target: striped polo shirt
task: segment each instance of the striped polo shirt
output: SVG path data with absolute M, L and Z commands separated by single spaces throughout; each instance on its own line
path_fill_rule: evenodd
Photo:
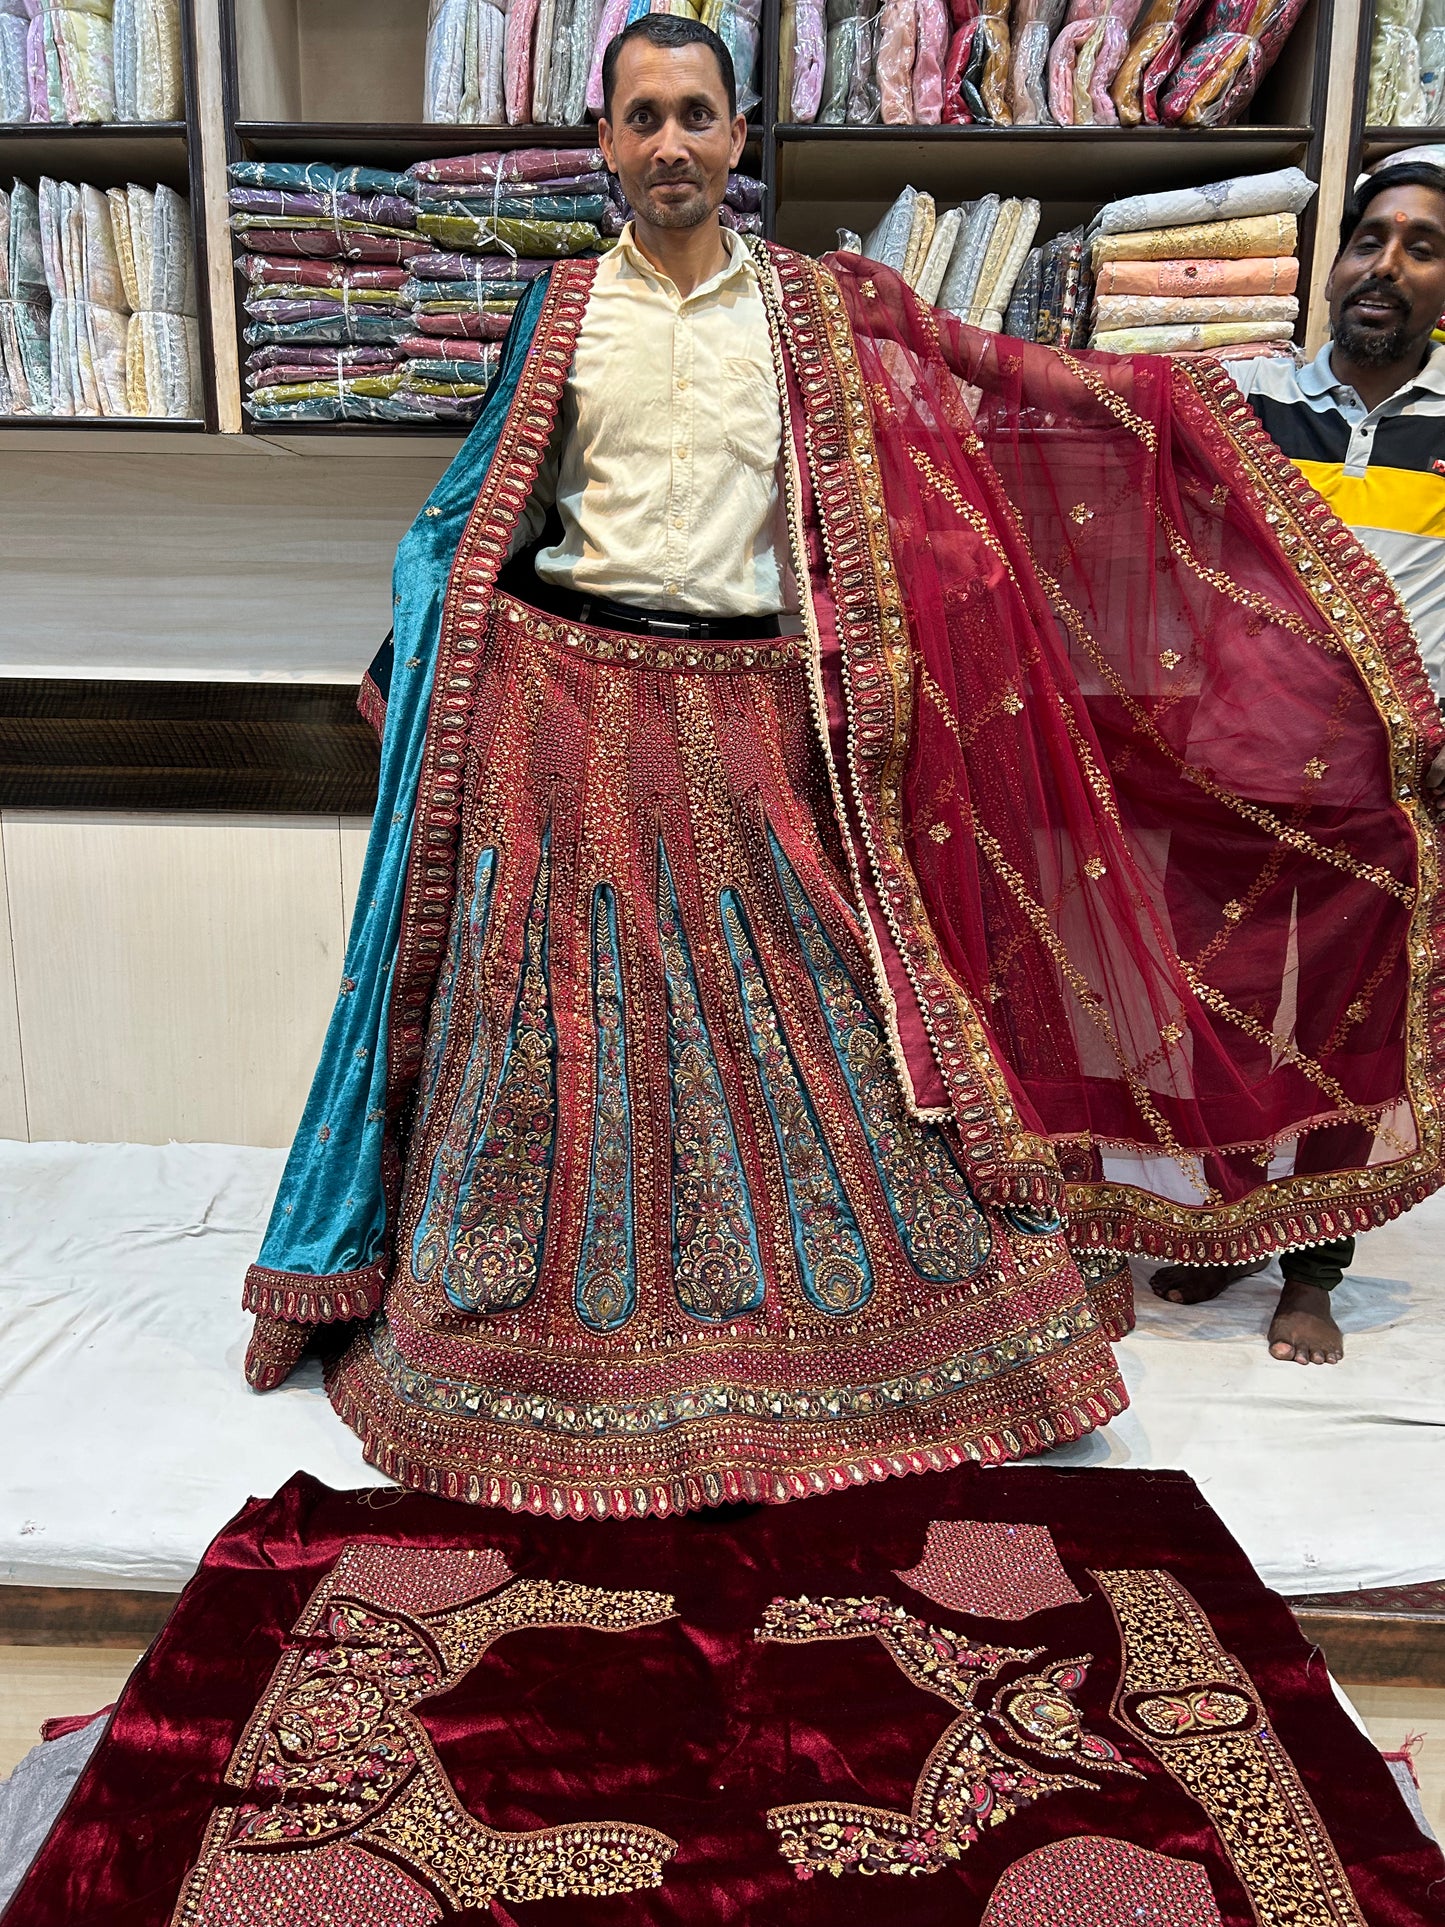
M 1329 343 L 1302 369 L 1283 356 L 1226 363 L 1268 434 L 1375 556 L 1392 579 L 1411 617 L 1436 695 L 1445 699 L 1445 345 L 1434 346 L 1418 376 L 1370 411 L 1355 391 L 1333 375 Z

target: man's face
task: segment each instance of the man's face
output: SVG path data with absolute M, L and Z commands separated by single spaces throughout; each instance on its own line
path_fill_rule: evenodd
M 1411 185 L 1385 190 L 1370 203 L 1365 216 L 1333 265 L 1327 289 L 1335 340 L 1351 361 L 1383 366 L 1421 350 L 1445 308 L 1445 195 L 1426 186 Z
M 741 115 L 729 120 L 727 93 L 717 59 L 708 47 L 697 44 L 665 49 L 636 38 L 622 47 L 616 67 L 611 117 L 599 121 L 599 140 L 605 159 L 619 177 L 624 194 L 640 220 L 657 229 L 692 229 L 709 219 L 724 200 L 728 173 L 741 157 L 747 125 Z

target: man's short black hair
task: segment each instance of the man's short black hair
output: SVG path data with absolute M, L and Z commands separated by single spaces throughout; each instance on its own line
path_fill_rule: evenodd
M 651 13 L 634 20 L 612 39 L 605 50 L 602 68 L 602 83 L 604 99 L 603 116 L 611 120 L 615 74 L 620 51 L 630 41 L 644 39 L 654 46 L 664 48 L 700 45 L 708 47 L 715 55 L 727 93 L 729 120 L 737 114 L 737 85 L 733 61 L 726 45 L 716 32 L 692 18 L 662 13 Z
M 1445 169 L 1423 161 L 1411 161 L 1392 166 L 1385 166 L 1366 177 L 1347 200 L 1341 222 L 1339 247 L 1342 252 L 1363 220 L 1370 205 L 1383 192 L 1396 187 L 1422 186 L 1435 191 L 1445 200 Z

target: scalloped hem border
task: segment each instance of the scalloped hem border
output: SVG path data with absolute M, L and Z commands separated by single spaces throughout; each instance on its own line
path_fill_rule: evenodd
M 1445 1171 L 1435 1166 L 1384 1196 L 1352 1203 L 1335 1200 L 1301 1209 L 1264 1209 L 1246 1225 L 1228 1233 L 1211 1226 L 1203 1209 L 1196 1224 L 1160 1224 L 1146 1206 L 1087 1206 L 1071 1195 L 1068 1220 L 1068 1240 L 1082 1252 L 1108 1251 L 1183 1264 L 1208 1265 L 1240 1263 L 1299 1250 L 1384 1226 L 1413 1208 L 1445 1184 Z
M 341 1322 L 369 1317 L 380 1308 L 388 1272 L 386 1259 L 379 1259 L 366 1266 L 348 1272 L 318 1276 L 276 1271 L 254 1264 L 247 1269 L 242 1298 L 243 1309 L 265 1318 L 308 1325 Z
M 443 1470 L 387 1439 L 350 1392 L 335 1383 L 344 1361 L 327 1374 L 327 1389 L 338 1415 L 360 1436 L 366 1461 L 405 1489 L 477 1505 L 576 1521 L 677 1516 L 731 1503 L 784 1504 L 912 1474 L 950 1470 L 969 1463 L 994 1466 L 1043 1453 L 1107 1425 L 1128 1406 L 1128 1396 L 1118 1375 L 1098 1389 L 1080 1393 L 1069 1406 L 1025 1417 L 990 1432 L 960 1434 L 928 1446 L 793 1467 L 746 1465 L 603 1485 L 529 1481 L 509 1472 Z

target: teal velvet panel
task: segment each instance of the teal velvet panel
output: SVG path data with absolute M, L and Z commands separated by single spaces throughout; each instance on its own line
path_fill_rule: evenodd
M 445 594 L 455 552 L 496 447 L 537 322 L 549 277 L 536 278 L 514 321 L 481 416 L 399 546 L 393 575 L 394 663 L 384 731 L 378 793 L 339 994 L 301 1123 L 286 1165 L 258 1263 L 268 1269 L 319 1278 L 364 1268 L 382 1255 L 387 1230 L 382 1168 L 386 1097 L 387 1016 L 417 791 Z

